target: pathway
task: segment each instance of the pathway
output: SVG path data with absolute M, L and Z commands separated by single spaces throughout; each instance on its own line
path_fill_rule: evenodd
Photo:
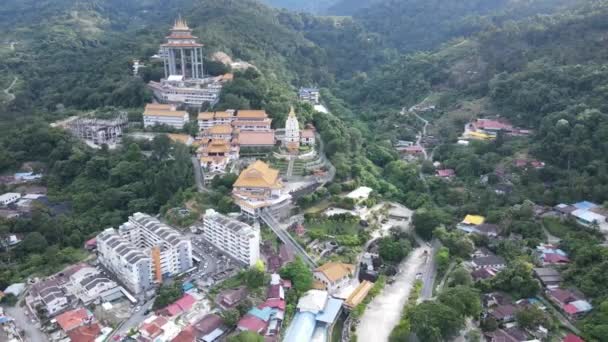
M 7 101 L 5 102 L 10 102 L 14 100 L 15 99 L 15 95 L 12 93 L 11 92 L 12 89 L 15 85 L 18 80 L 18 78 L 19 77 L 15 76 L 11 84 L 5 89 L 3 91 L 7 97 Z
M 196 185 L 199 192 L 202 192 L 207 191 L 204 184 L 204 178 L 203 171 L 200 164 L 199 159 L 194 156 L 191 157 L 191 158 L 193 166 L 193 170 L 195 178 Z
M 23 341 L 27 341 L 44 342 L 49 341 L 48 337 L 36 327 L 36 325 L 26 314 L 26 308 L 18 304 L 14 307 L 9 307 L 5 308 L 7 314 L 15 320 L 15 324 L 17 328 L 24 331 Z
M 417 247 L 399 266 L 399 271 L 393 283 L 385 286 L 384 290 L 369 303 L 360 320 L 357 330 L 357 339 L 360 341 L 376 341 L 380 342 L 387 341 L 393 328 L 397 325 L 401 317 L 402 312 L 414 283 L 416 273 L 420 272 L 423 267 L 426 260 L 424 253 L 425 247 Z
M 316 263 L 314 261 L 308 254 L 302 246 L 286 231 L 285 226 L 279 223 L 268 211 L 264 209 L 260 215 L 260 217 L 271 229 L 281 240 L 284 243 L 300 256 L 302 259 L 309 267 L 313 269 L 317 267 Z
M 287 177 L 292 177 L 293 173 L 294 163 L 295 165 L 295 159 L 293 156 L 289 156 L 289 162 L 287 167 L 286 176 Z

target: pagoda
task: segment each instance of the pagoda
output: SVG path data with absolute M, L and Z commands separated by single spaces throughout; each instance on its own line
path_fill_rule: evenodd
M 196 41 L 197 37 L 192 35 L 192 31 L 184 20 L 180 16 L 175 22 L 171 30 L 166 43 L 161 45 L 163 52 L 165 79 L 177 75 L 192 79 L 203 79 L 203 60 L 202 47 L 204 46 Z

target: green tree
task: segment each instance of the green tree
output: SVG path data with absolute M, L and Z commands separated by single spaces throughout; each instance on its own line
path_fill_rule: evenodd
M 254 332 L 248 331 L 244 331 L 237 334 L 238 335 L 231 336 L 228 338 L 228 342 L 263 342 L 264 338 L 260 335 Z
M 422 208 L 415 211 L 412 220 L 416 233 L 421 237 L 426 240 L 430 240 L 432 238 L 434 229 L 438 227 L 442 224 L 445 224 L 449 222 L 449 216 L 444 212 L 440 209 L 436 208 Z
M 479 291 L 470 287 L 464 286 L 455 286 L 457 287 L 448 288 L 438 295 L 438 301 L 450 307 L 458 312 L 462 317 L 477 317 L 481 312 L 481 303 L 479 297 Z
M 450 260 L 450 254 L 449 249 L 445 247 L 441 247 L 436 253 L 435 257 L 435 261 L 437 265 L 438 271 L 440 273 L 442 273 L 446 271 L 448 266 L 449 266 Z
M 225 325 L 229 326 L 227 327 L 235 327 L 240 318 L 241 317 L 239 311 L 236 309 L 228 309 L 230 310 L 225 310 L 220 314 Z
M 516 312 L 516 320 L 519 326 L 525 329 L 533 329 L 539 326 L 544 324 L 547 320 L 543 311 L 538 308 L 534 306 L 530 306 L 524 310 L 520 310 Z
M 440 342 L 447 339 L 457 333 L 464 325 L 464 318 L 457 311 L 446 305 L 435 301 L 426 301 L 411 309 L 409 315 L 411 326 L 413 330 L 421 341 Z
M 298 256 L 294 261 L 286 265 L 280 270 L 280 274 L 282 278 L 289 279 L 292 281 L 294 289 L 300 294 L 305 292 L 312 287 L 313 277 L 312 273 L 305 263 Z

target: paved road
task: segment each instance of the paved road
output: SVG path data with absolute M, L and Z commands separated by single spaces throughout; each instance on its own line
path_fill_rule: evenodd
M 295 159 L 293 156 L 289 156 L 289 161 L 288 166 L 286 172 L 286 177 L 292 177 L 294 165 L 295 163 Z
M 19 77 L 15 76 L 11 84 L 5 89 L 2 91 L 6 94 L 7 98 L 7 102 L 10 102 L 14 100 L 15 96 L 15 95 L 11 93 L 12 88 L 13 88 L 18 80 L 18 78 Z
M 301 257 L 304 262 L 311 268 L 316 268 L 317 266 L 313 259 L 311 258 L 300 244 L 286 231 L 284 225 L 280 224 L 274 217 L 264 210 L 260 216 L 260 217 L 271 229 L 281 240 L 284 243 Z
M 191 159 L 193 166 L 193 170 L 195 178 L 196 185 L 199 192 L 203 192 L 207 190 L 205 187 L 204 182 L 204 177 L 202 168 L 198 159 L 196 156 L 192 156 Z
M 46 342 L 50 339 L 42 332 L 32 323 L 31 319 L 26 316 L 24 307 L 16 306 L 14 307 L 9 307 L 5 309 L 8 315 L 15 319 L 15 324 L 18 329 L 25 331 L 25 336 L 23 336 L 23 341 L 42 342 Z
M 433 292 L 435 280 L 437 273 L 437 266 L 435 260 L 435 254 L 439 248 L 440 244 L 437 240 L 433 240 L 430 248 L 426 245 L 423 246 L 428 252 L 428 259 L 424 267 L 422 281 L 423 279 L 423 285 L 420 296 L 420 300 L 427 300 L 433 297 Z
M 147 315 L 144 315 L 146 311 L 151 308 L 154 301 L 154 299 L 152 299 L 142 305 L 141 304 L 141 309 L 137 312 L 132 313 L 132 315 L 125 321 L 111 334 L 107 340 L 110 341 L 112 340 L 113 336 L 119 335 L 124 337 L 132 328 L 138 329 L 136 328 L 148 317 L 155 313 L 151 312 Z
M 385 286 L 384 290 L 369 303 L 363 315 L 357 328 L 357 339 L 360 341 L 367 341 L 382 342 L 387 341 L 392 330 L 399 322 L 402 312 L 414 283 L 416 274 L 424 267 L 425 258 L 424 253 L 425 247 L 417 247 L 399 266 L 399 271 L 394 282 Z

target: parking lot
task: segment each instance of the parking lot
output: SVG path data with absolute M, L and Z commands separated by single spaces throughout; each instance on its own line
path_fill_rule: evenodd
M 192 233 L 191 237 L 193 253 L 200 261 L 197 266 L 197 269 L 186 278 L 186 281 L 195 281 L 199 280 L 203 282 L 208 286 L 213 286 L 214 284 L 232 276 L 239 271 L 242 265 L 227 255 L 223 253 L 214 246 L 208 243 L 199 236 Z

